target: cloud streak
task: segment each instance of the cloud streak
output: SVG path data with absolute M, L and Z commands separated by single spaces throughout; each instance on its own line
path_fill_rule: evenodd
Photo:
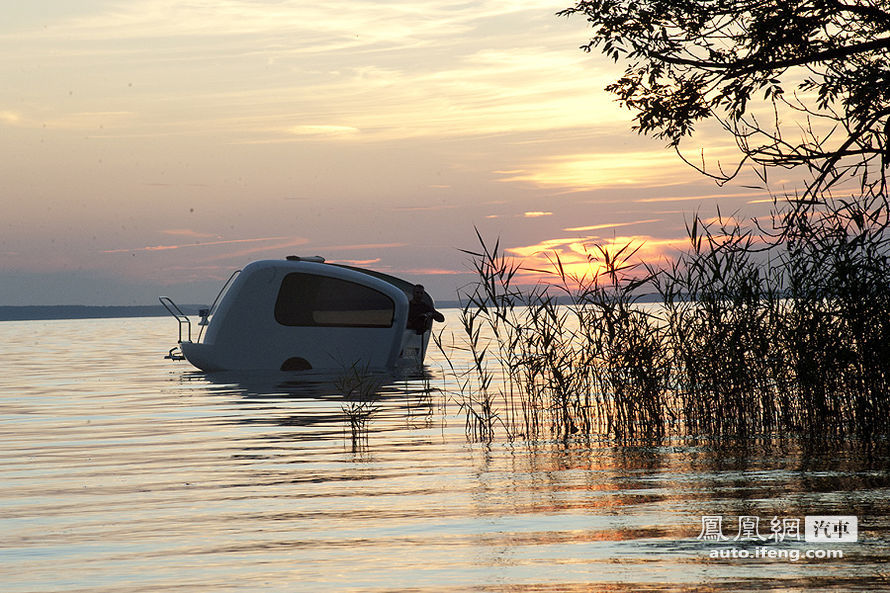
M 647 220 L 642 220 L 620 223 L 608 223 L 586 226 L 564 228 L 563 231 L 570 232 L 580 232 L 613 228 L 643 224 L 653 223 L 662 221 L 662 219 L 645 219 Z
M 745 192 L 741 193 L 730 193 L 712 194 L 656 197 L 634 199 L 634 202 L 641 203 L 682 202 L 687 201 L 714 200 L 738 198 L 761 198 L 769 194 L 766 192 Z M 755 199 L 747 203 L 771 203 L 773 199 Z
M 156 245 L 133 248 L 126 248 L 101 251 L 102 253 L 111 254 L 144 252 L 165 251 L 189 248 L 214 246 L 240 244 L 272 241 L 284 239 L 287 237 L 267 237 L 263 238 L 241 239 L 198 242 L 168 245 Z
M 0 50 L 20 61 L 58 63 L 61 80 L 98 63 L 135 73 L 137 94 L 129 87 L 96 89 L 96 102 L 114 101 L 136 107 L 132 113 L 119 113 L 101 134 L 111 137 L 227 130 L 236 144 L 297 143 L 307 138 L 332 142 L 510 133 L 592 125 L 604 120 L 629 119 L 610 99 L 594 91 L 609 80 L 585 54 L 565 42 L 553 13 L 560 7 L 544 0 L 467 3 L 455 0 L 421 3 L 410 1 L 375 3 L 353 0 L 333 5 L 300 1 L 258 2 L 243 0 L 147 0 L 113 3 L 96 12 L 52 20 L 42 28 L 20 28 L 0 35 Z M 58 126 L 92 130 L 99 114 L 17 112 L 0 109 L 30 122 L 52 121 Z M 515 30 L 536 28 L 535 45 L 516 45 Z

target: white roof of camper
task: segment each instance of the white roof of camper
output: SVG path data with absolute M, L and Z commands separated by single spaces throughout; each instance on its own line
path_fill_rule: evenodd
M 251 271 L 262 268 L 273 268 L 307 272 L 360 282 L 364 284 L 375 284 L 361 281 L 366 278 L 374 278 L 396 287 L 410 296 L 413 290 L 414 284 L 403 279 L 379 271 L 339 264 L 326 262 L 322 256 L 288 256 L 282 260 L 260 260 L 248 264 L 243 271 Z

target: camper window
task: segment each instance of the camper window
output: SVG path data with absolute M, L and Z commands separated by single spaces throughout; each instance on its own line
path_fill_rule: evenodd
M 275 308 L 275 317 L 278 322 L 287 326 L 360 327 L 379 328 L 392 326 L 395 312 L 395 304 L 391 298 L 371 288 L 340 279 L 303 273 L 292 273 L 285 276 L 280 288 Z

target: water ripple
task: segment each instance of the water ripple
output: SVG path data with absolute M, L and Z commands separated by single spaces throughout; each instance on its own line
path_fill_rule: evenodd
M 886 460 L 804 456 L 799 450 L 728 452 L 689 442 L 666 446 L 614 447 L 605 443 L 548 441 L 483 444 L 468 442 L 456 406 L 430 387 L 443 385 L 433 359 L 428 377 L 387 377 L 365 428 L 356 435 L 345 414 L 350 400 L 337 392 L 330 376 L 297 381 L 291 376 L 208 376 L 162 360 L 173 329 L 169 319 L 0 322 L 0 351 L 7 370 L 0 378 L 0 573 L 4 592 L 267 591 L 673 591 L 699 587 L 707 591 L 804 590 L 885 591 L 890 488 Z M 801 517 L 810 514 L 859 516 L 861 541 L 844 545 L 844 560 L 781 562 L 766 559 L 712 560 L 708 553 L 720 546 L 697 539 L 703 515 L 775 517 Z

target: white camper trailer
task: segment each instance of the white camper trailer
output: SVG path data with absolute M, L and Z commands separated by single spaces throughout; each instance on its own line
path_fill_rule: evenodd
M 323 258 L 290 256 L 284 260 L 255 261 L 232 275 L 210 309 L 201 311 L 201 330 L 193 342 L 191 321 L 169 297 L 160 297 L 161 302 L 180 322 L 178 347 L 171 350 L 167 357 L 176 360 L 184 359 L 203 371 L 252 370 L 298 371 L 303 370 L 338 371 L 358 365 L 369 370 L 386 370 L 405 364 L 422 364 L 430 334 L 427 326 L 424 331 L 407 328 L 409 304 L 414 284 L 376 271 L 326 263 Z M 432 309 L 432 299 L 424 293 L 424 298 Z

